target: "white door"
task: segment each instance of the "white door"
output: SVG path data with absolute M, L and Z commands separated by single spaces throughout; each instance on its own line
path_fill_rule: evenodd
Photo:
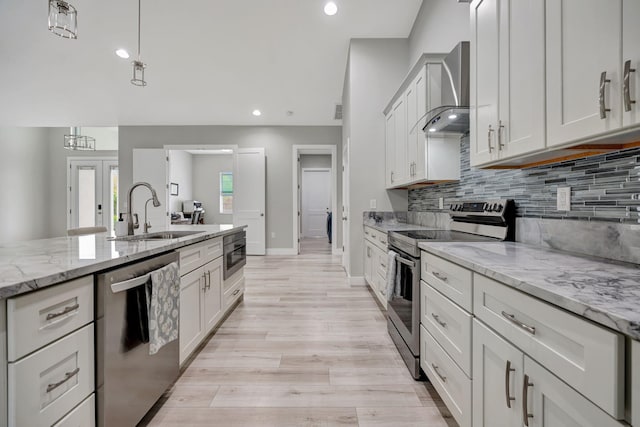
M 306 168 L 302 170 L 302 183 L 301 187 L 302 199 L 302 236 L 315 238 L 320 237 L 327 237 L 327 214 L 330 210 L 331 202 L 331 169 Z
M 161 207 L 154 207 L 152 202 L 147 203 L 147 219 L 150 223 L 152 227 L 151 232 L 163 230 L 167 229 L 170 222 L 169 212 L 168 171 L 169 166 L 167 150 L 161 149 L 133 149 L 133 184 L 140 182 L 148 182 L 156 192 L 158 198 L 161 204 Z M 132 197 L 133 203 L 132 212 L 138 215 L 140 226 L 138 230 L 135 230 L 135 234 L 141 234 L 143 230 L 145 207 L 146 202 L 152 197 L 151 192 L 145 187 L 139 187 L 134 190 Z M 121 188 L 120 192 L 123 202 L 122 207 L 127 203 L 126 197 L 130 188 Z
M 628 79 L 628 95 L 623 84 L 623 122 L 624 126 L 628 126 L 640 123 L 640 42 L 640 24 L 640 2 L 636 0 L 623 0 L 623 79 Z
M 245 148 L 237 150 L 234 174 L 233 222 L 235 226 L 244 225 L 248 226 L 246 230 L 247 250 L 247 255 L 265 255 L 266 251 L 265 198 L 265 183 L 266 175 L 265 152 L 264 148 Z
M 548 145 L 552 146 L 607 132 L 620 127 L 622 118 L 622 102 L 620 96 L 622 59 L 621 55 L 622 41 L 622 0 L 558 0 L 546 2 L 546 57 Z M 601 108 L 611 110 L 602 112 L 605 118 L 601 117 Z M 601 81 L 603 74 L 609 82 Z
M 114 223 L 118 210 L 117 188 L 118 182 L 118 172 L 117 159 L 96 159 L 92 160 L 76 159 L 69 159 L 69 165 L 68 186 L 69 190 L 68 213 L 68 228 L 105 226 L 111 234 L 114 230 Z
M 342 264 L 348 274 L 350 274 L 350 246 L 349 231 L 350 233 L 349 220 L 349 181 L 350 177 L 349 162 L 349 152 L 350 138 L 347 138 L 343 147 L 342 160 L 343 171 L 342 174 L 342 214 L 343 248 L 343 253 Z

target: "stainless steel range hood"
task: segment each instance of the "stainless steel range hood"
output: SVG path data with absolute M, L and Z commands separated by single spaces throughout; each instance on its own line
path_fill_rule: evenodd
M 470 79 L 469 56 L 469 42 L 463 40 L 444 59 L 442 65 L 442 105 L 432 109 L 425 116 L 425 125 L 423 129 L 427 134 L 436 136 L 456 134 L 466 134 L 469 130 L 469 96 L 470 92 L 469 85 Z

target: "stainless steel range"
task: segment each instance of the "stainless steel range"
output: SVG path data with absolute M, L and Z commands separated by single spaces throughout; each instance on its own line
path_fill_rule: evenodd
M 458 202 L 450 206 L 449 213 L 452 219 L 450 230 L 426 229 L 391 232 L 389 236 L 389 249 L 397 253 L 395 260 L 395 274 L 394 292 L 388 303 L 388 327 L 389 333 L 414 378 L 420 378 L 419 356 L 420 278 L 420 251 L 418 244 L 425 241 L 443 242 L 490 241 L 515 240 L 515 207 L 512 199 L 493 199 L 491 200 Z

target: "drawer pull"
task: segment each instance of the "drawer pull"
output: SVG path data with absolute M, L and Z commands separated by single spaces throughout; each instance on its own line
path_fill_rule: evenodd
M 528 388 L 534 385 L 529 382 L 529 376 L 525 374 L 523 385 L 523 402 L 522 406 L 523 414 L 523 420 L 524 426 L 529 427 L 529 418 L 533 418 L 535 415 L 528 413 Z
M 440 372 L 440 370 L 438 366 L 433 363 L 431 365 L 434 370 L 434 371 L 443 382 L 446 382 L 446 376 L 443 376 Z
M 233 294 L 234 296 L 238 294 L 240 291 L 240 289 L 238 289 L 234 291 Z
M 70 313 L 78 310 L 80 306 L 79 304 L 75 304 L 75 305 L 67 307 L 65 307 L 62 311 L 55 313 L 51 313 L 46 316 L 46 321 L 51 320 L 56 318 Z
M 512 323 L 533 335 L 535 335 L 536 330 L 535 327 L 527 325 L 523 323 L 516 319 L 515 315 L 507 313 L 503 310 L 501 313 L 503 317 L 504 317 Z
M 432 274 L 437 278 L 445 282 L 449 281 L 448 280 L 448 277 L 438 272 L 434 271 Z
M 76 368 L 76 369 L 70 372 L 65 373 L 65 378 L 56 383 L 52 384 L 48 384 L 46 391 L 48 393 L 49 393 L 56 389 L 68 381 L 75 376 L 79 374 L 80 370 L 80 368 Z
M 515 397 L 511 397 L 510 388 L 510 374 L 511 372 L 515 372 L 515 369 L 511 368 L 511 362 L 507 360 L 505 370 L 505 386 L 506 402 L 507 408 L 511 408 L 511 401 L 515 401 Z
M 432 316 L 438 324 L 444 328 L 446 327 L 447 323 L 441 320 L 438 314 L 432 313 Z

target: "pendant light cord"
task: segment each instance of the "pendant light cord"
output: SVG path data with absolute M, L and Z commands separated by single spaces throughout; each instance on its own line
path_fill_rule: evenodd
M 138 61 L 140 61 L 140 48 L 141 42 L 140 44 L 141 32 L 141 0 L 139 0 L 138 21 Z

